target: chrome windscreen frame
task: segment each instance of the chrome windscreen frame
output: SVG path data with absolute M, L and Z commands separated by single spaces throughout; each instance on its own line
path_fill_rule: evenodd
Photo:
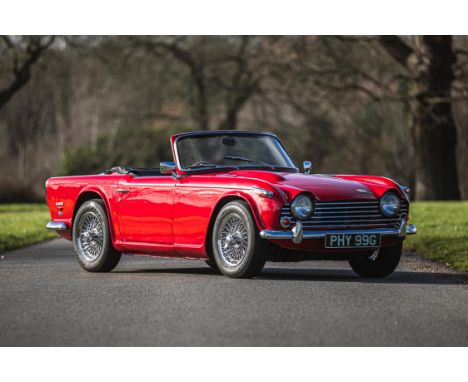
M 214 131 L 191 132 L 180 134 L 176 136 L 173 144 L 174 158 L 175 161 L 179 170 L 185 173 L 196 173 L 200 171 L 205 171 L 207 170 L 189 169 L 183 167 L 180 161 L 180 157 L 178 147 L 178 140 L 192 136 L 204 136 L 235 135 L 268 136 L 273 138 L 277 140 L 281 148 L 293 165 L 294 167 L 288 168 L 295 172 L 299 172 L 299 168 L 295 164 L 291 157 L 290 157 L 281 141 L 276 134 L 265 132 L 245 131 L 239 130 L 235 131 L 223 130 L 212 130 Z

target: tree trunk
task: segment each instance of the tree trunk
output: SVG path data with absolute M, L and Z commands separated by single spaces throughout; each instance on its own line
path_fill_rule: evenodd
M 219 128 L 221 130 L 236 130 L 238 120 L 238 116 L 243 107 L 249 99 L 251 94 L 251 90 L 247 88 L 244 92 L 237 94 L 231 102 L 227 102 L 227 107 L 226 116 L 224 120 L 220 123 Z
M 207 105 L 208 103 L 205 82 L 205 78 L 203 74 L 203 68 L 194 64 L 191 68 L 191 74 L 192 78 L 195 88 L 196 92 L 196 96 L 194 101 L 195 107 L 195 118 L 197 122 L 199 130 L 209 130 L 209 124 L 208 109 Z
M 415 75 L 414 92 L 411 104 L 413 119 L 413 135 L 415 146 L 416 159 L 415 168 L 415 197 L 420 200 L 439 200 L 460 199 L 456 154 L 457 132 L 452 113 L 451 102 L 451 90 L 454 77 L 453 66 L 456 60 L 452 47 L 452 36 L 418 36 L 416 42 L 419 59 L 415 63 L 414 71 Z

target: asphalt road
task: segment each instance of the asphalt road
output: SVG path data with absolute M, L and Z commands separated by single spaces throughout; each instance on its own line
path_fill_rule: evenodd
M 261 276 L 250 280 L 235 280 L 216 274 L 201 261 L 175 260 L 130 256 L 125 256 L 114 272 L 107 274 L 92 274 L 81 270 L 72 254 L 72 244 L 63 240 L 55 240 L 28 248 L 3 254 L 0 263 L 0 346 L 114 346 L 118 345 L 163 346 L 277 346 L 311 346 L 324 345 L 385 346 L 468 345 L 468 290 L 466 278 L 408 256 L 392 276 L 379 280 L 363 280 L 354 275 L 346 262 L 313 262 L 268 264 Z

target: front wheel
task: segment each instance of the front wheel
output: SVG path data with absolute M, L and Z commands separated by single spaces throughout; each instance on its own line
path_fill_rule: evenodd
M 213 270 L 219 273 L 219 270 L 216 264 L 216 262 L 210 259 L 211 260 L 205 260 L 205 263 Z
M 259 237 L 256 226 L 249 208 L 245 202 L 235 201 L 225 205 L 221 210 L 216 218 L 213 229 L 212 240 L 212 247 L 214 257 L 218 270 L 226 276 L 236 278 L 248 278 L 253 277 L 260 273 L 264 266 L 265 262 L 265 246 L 262 239 Z
M 393 246 L 381 248 L 371 253 L 353 255 L 349 262 L 354 272 L 362 277 L 377 278 L 385 277 L 393 273 L 399 263 L 402 253 L 403 247 L 403 243 L 401 242 Z
M 103 201 L 98 199 L 94 199 L 85 202 L 79 209 L 74 220 L 73 227 L 73 241 L 77 259 L 82 268 L 90 272 L 108 272 L 116 267 L 122 255 L 113 248 L 111 241 L 107 215 Z

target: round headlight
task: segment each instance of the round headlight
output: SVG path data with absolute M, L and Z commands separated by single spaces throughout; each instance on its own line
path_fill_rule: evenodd
M 291 205 L 291 211 L 295 218 L 302 220 L 309 218 L 312 214 L 314 209 L 314 205 L 312 199 L 308 196 L 303 194 L 298 196 L 294 199 Z
M 395 194 L 391 192 L 387 192 L 381 197 L 380 202 L 380 208 L 383 215 L 389 217 L 394 216 L 399 212 L 400 208 L 400 198 Z

